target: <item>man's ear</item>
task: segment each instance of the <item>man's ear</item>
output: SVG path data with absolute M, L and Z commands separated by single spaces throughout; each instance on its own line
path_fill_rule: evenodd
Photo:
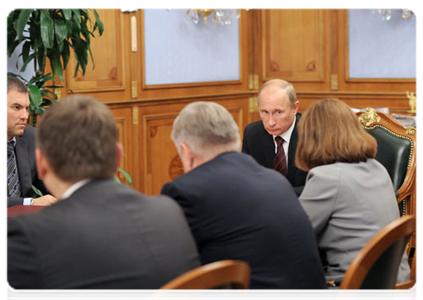
M 192 169 L 193 169 L 195 156 L 189 146 L 188 146 L 184 143 L 180 143 L 179 145 L 180 149 L 180 153 L 179 153 L 183 166 L 185 174 L 186 173 Z
M 47 160 L 39 148 L 36 148 L 35 151 L 36 164 L 38 175 L 38 177 L 42 180 L 43 180 L 48 172 L 49 168 L 49 166 Z
M 294 104 L 294 112 L 297 113 L 298 112 L 299 106 L 300 105 L 299 101 L 296 101 Z
M 123 156 L 123 147 L 121 143 L 119 142 L 117 142 L 117 163 L 116 168 L 120 167 L 122 162 Z

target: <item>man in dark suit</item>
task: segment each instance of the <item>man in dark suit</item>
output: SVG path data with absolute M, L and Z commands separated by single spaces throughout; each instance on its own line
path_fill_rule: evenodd
M 112 114 L 105 105 L 90 97 L 71 96 L 55 104 L 44 113 L 38 127 L 36 157 L 38 172 L 47 187 L 60 201 L 36 213 L 13 217 L 8 220 L 8 282 L 13 288 L 46 289 L 64 289 L 79 288 L 102 289 L 119 289 L 158 288 L 177 276 L 200 265 L 196 246 L 181 208 L 170 198 L 163 196 L 151 198 L 138 193 L 127 186 L 116 182 L 114 177 L 122 156 L 122 148 L 118 141 L 118 131 Z
M 194 102 L 184 108 L 174 122 L 172 133 L 172 137 L 181 159 L 185 173 L 162 187 L 162 194 L 168 195 L 177 201 L 184 211 L 198 247 L 203 264 L 224 259 L 243 260 L 249 264 L 252 271 L 250 288 L 279 289 L 325 288 L 323 271 L 310 221 L 301 206 L 292 187 L 286 179 L 275 171 L 263 167 L 248 155 L 239 153 L 240 143 L 239 129 L 230 113 L 224 107 L 212 102 Z
M 297 168 L 295 164 L 295 156 L 298 140 L 297 125 L 301 115 L 298 112 L 299 104 L 294 87 L 289 83 L 283 80 L 274 79 L 265 83 L 260 90 L 257 97 L 260 116 L 261 120 L 252 123 L 246 126 L 244 132 L 242 152 L 249 154 L 259 163 L 268 168 L 274 168 L 275 164 L 274 159 L 277 151 L 279 151 L 276 140 L 279 135 L 283 140 L 282 146 L 285 154 L 287 170 L 287 174 L 284 174 L 292 185 L 298 196 L 303 190 L 307 173 L 302 170 Z
M 30 126 L 26 126 L 28 118 L 28 110 L 30 103 L 28 90 L 24 84 L 18 79 L 13 77 L 8 77 L 7 82 L 7 128 L 8 150 L 8 207 L 16 205 L 49 205 L 57 201 L 53 196 L 49 195 L 42 182 L 38 177 L 35 160 L 35 129 Z M 32 186 L 38 189 L 44 196 L 36 198 L 32 198 L 33 193 Z

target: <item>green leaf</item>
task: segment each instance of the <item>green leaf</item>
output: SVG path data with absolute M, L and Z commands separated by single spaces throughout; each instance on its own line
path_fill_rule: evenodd
M 56 19 L 54 23 L 54 27 L 56 39 L 57 42 L 65 40 L 68 35 L 68 30 L 65 21 L 57 19 Z
M 53 74 L 58 75 L 61 81 L 64 81 L 63 74 L 62 66 L 60 60 L 60 56 L 55 52 L 51 58 L 50 56 L 51 67 L 53 71 Z
M 6 28 L 12 26 L 13 20 L 13 18 L 15 14 L 15 9 L 13 8 L 6 8 L 6 13 L 4 14 L 4 18 L 6 22 Z
M 44 44 L 45 48 L 50 49 L 54 46 L 54 24 L 53 20 L 50 15 L 49 10 L 42 10 L 41 12 L 40 19 L 40 23 L 41 37 Z
M 26 61 L 28 58 L 30 54 L 31 47 L 31 43 L 29 42 L 25 42 L 23 45 L 22 49 L 22 53 L 21 53 L 23 61 Z
M 33 85 L 28 85 L 27 87 L 29 88 L 30 92 L 30 101 L 33 106 L 33 107 L 37 107 L 41 105 L 42 101 L 42 96 L 40 90 L 37 86 Z
M 70 21 L 72 17 L 72 11 L 69 9 L 63 9 L 62 12 L 65 19 L 65 20 Z
M 21 41 L 23 37 L 23 32 L 30 16 L 33 11 L 32 9 L 24 9 L 20 11 L 18 18 L 16 21 L 15 25 L 16 33 L 17 31 L 18 40 Z
M 33 184 L 32 187 L 31 186 L 33 193 L 33 198 L 38 197 L 42 197 L 43 195 L 39 189 L 37 189 Z
M 96 21 L 96 23 L 95 23 L 93 31 L 95 31 L 95 28 L 98 27 L 100 37 L 102 35 L 104 31 L 104 27 L 103 23 L 100 19 L 98 12 L 94 9 L 91 11 L 93 11 Z
M 26 68 L 26 66 L 27 66 L 29 62 L 31 62 L 34 57 L 35 57 L 35 53 L 32 53 L 32 54 L 28 56 L 26 60 L 25 59 L 22 67 L 20 71 L 23 72 L 25 72 Z
M 69 42 L 65 40 L 64 43 L 64 47 L 62 52 L 61 53 L 63 61 L 63 69 L 65 70 L 69 61 L 70 57 L 70 49 Z
M 117 168 L 118 172 L 119 172 L 123 174 L 125 178 L 128 182 L 130 184 L 132 184 L 132 179 L 130 175 L 124 170 L 120 167 Z
M 81 28 L 81 26 L 80 28 L 81 18 L 80 11 L 77 9 L 72 9 L 73 15 L 73 20 L 74 24 L 78 30 L 79 32 Z

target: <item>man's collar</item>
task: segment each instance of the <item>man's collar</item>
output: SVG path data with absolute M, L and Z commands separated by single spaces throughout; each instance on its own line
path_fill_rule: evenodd
M 290 139 L 292 135 L 292 133 L 294 129 L 296 121 L 296 115 L 293 122 L 288 130 L 280 135 L 279 136 L 283 138 L 283 140 L 289 143 Z M 276 135 L 273 135 L 273 140 L 275 140 Z
M 77 182 L 68 188 L 62 195 L 61 199 L 69 198 L 74 192 L 89 182 L 92 179 L 85 179 L 78 182 Z

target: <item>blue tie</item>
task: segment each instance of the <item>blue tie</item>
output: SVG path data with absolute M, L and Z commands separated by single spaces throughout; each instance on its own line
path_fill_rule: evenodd
M 8 176 L 7 180 L 8 184 L 8 196 L 13 197 L 19 197 L 21 196 L 21 192 L 18 172 L 17 167 L 15 152 L 14 153 L 15 141 L 13 140 L 9 141 L 8 142 L 7 148 L 8 156 L 7 164 Z

